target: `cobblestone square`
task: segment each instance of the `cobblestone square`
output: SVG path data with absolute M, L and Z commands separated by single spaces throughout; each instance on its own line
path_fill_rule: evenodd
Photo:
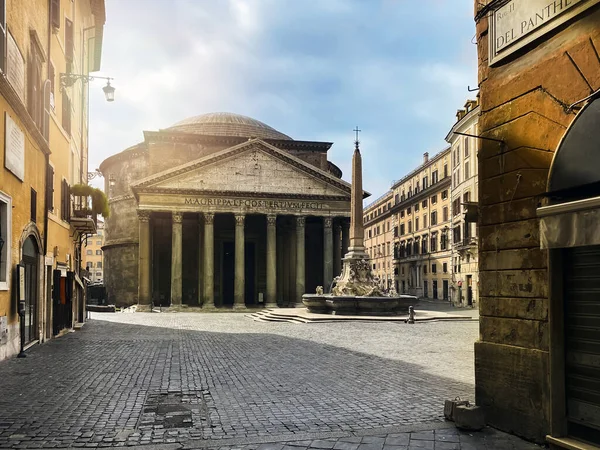
M 443 419 L 443 399 L 458 397 L 473 399 L 473 345 L 479 329 L 476 321 L 439 322 L 426 324 L 370 323 L 352 322 L 320 324 L 258 323 L 240 314 L 144 313 L 94 314 L 83 329 L 29 350 L 26 358 L 0 362 L 0 374 L 5 387 L 0 397 L 0 448 L 102 447 L 173 443 L 192 447 L 209 446 L 239 448 L 272 441 L 306 443 L 305 447 L 346 449 L 363 448 L 408 448 L 405 436 L 388 437 L 389 433 L 448 428 Z M 384 436 L 355 442 L 340 439 L 367 435 Z

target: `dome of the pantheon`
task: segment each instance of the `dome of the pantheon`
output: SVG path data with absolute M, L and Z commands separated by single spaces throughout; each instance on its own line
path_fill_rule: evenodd
M 290 137 L 278 131 L 262 122 L 252 118 L 238 114 L 223 112 L 205 114 L 188 118 L 177 123 L 167 129 L 169 131 L 175 131 L 212 136 L 245 137 L 249 138 L 252 137 L 266 139 L 293 140 Z

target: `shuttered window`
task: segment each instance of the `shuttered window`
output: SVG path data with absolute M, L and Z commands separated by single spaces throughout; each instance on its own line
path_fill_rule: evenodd
M 35 223 L 37 218 L 37 213 L 36 215 L 37 209 L 37 193 L 32 187 L 31 189 L 30 210 L 30 215 L 31 221 Z
M 0 0 L 0 70 L 5 73 L 5 54 L 6 32 L 6 0 Z
M 63 91 L 62 96 L 62 126 L 65 132 L 70 136 L 71 134 L 71 102 L 69 97 L 65 91 Z
M 65 18 L 65 57 L 69 62 L 73 62 L 74 50 L 74 45 L 73 22 L 70 20 Z
M 53 27 L 57 29 L 61 28 L 60 27 L 60 0 L 51 0 L 51 22 Z
M 54 168 L 48 165 L 47 184 L 47 190 L 46 188 L 47 196 L 47 205 L 48 211 L 54 211 Z
M 61 219 L 68 222 L 70 218 L 70 187 L 67 181 L 63 179 L 61 186 Z

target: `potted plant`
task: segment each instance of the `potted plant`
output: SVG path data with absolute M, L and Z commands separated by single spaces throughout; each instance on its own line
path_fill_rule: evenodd
M 107 197 L 103 191 L 86 184 L 77 184 L 70 187 L 71 195 L 85 197 L 91 197 L 92 203 L 91 211 L 89 208 L 85 207 L 80 210 L 85 211 L 89 214 L 101 215 L 105 219 L 109 217 L 109 210 Z

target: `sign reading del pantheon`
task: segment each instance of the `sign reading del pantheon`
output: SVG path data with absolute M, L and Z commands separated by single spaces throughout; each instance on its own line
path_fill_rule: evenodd
M 144 132 L 144 141 L 104 160 L 99 169 L 105 177 L 111 215 L 105 224 L 104 273 L 109 302 L 122 306 L 138 304 L 141 311 L 160 306 L 176 309 L 197 308 L 201 309 L 292 306 L 301 303 L 302 293 L 315 291 L 317 285 L 329 290 L 334 276 L 340 273 L 342 255 L 347 252 L 351 186 L 341 179 L 341 170 L 327 159 L 330 142 L 297 141 L 257 120 L 231 113 L 213 113 L 190 118 L 165 129 Z

